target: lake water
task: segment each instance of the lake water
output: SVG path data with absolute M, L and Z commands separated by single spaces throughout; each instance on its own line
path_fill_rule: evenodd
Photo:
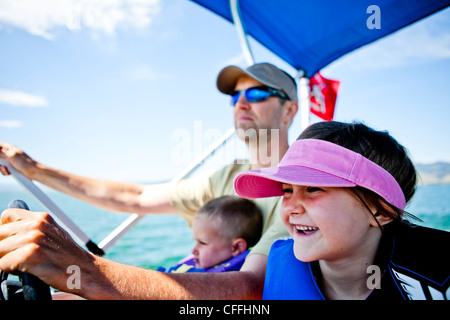
M 159 266 L 168 267 L 173 265 L 180 259 L 189 254 L 194 243 L 191 230 L 180 216 L 172 215 L 147 215 L 130 231 L 122 238 L 106 253 L 105 257 L 118 262 L 153 269 Z M 55 191 L 50 191 L 46 194 L 97 244 L 102 240 L 123 221 L 127 218 L 128 214 L 111 213 L 94 207 Z M 412 201 L 406 210 L 423 220 L 423 225 L 443 230 L 450 231 L 450 185 L 428 185 L 419 187 Z M 28 203 L 31 210 L 38 211 L 45 211 L 33 196 L 19 187 L 7 188 L 3 186 L 0 190 L 0 209 L 6 208 L 8 203 L 15 199 L 21 199 Z

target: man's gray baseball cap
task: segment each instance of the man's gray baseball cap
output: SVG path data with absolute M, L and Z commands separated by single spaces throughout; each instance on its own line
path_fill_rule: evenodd
M 257 63 L 245 69 L 233 65 L 228 66 L 221 70 L 217 78 L 217 87 L 219 91 L 225 94 L 230 94 L 235 90 L 235 86 L 239 78 L 246 75 L 267 86 L 284 92 L 292 101 L 298 101 L 297 92 L 297 88 L 295 80 L 289 74 L 269 63 Z

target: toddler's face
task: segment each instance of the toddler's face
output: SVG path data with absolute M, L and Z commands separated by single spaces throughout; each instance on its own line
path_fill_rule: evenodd
M 213 267 L 223 262 L 232 258 L 232 240 L 220 235 L 213 221 L 203 218 L 196 217 L 193 222 L 192 228 L 193 232 L 193 236 L 196 243 L 192 251 L 194 258 L 196 268 L 204 268 L 204 269 Z

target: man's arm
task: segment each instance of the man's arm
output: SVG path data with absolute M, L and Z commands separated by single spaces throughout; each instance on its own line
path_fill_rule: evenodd
M 111 211 L 135 213 L 143 214 L 148 213 L 167 213 L 174 212 L 169 200 L 168 183 L 151 185 L 144 185 L 132 183 L 97 179 L 79 176 L 60 170 L 55 169 L 38 162 L 16 147 L 12 145 L 4 143 L 0 143 L 0 158 L 7 160 L 14 168 L 23 174 L 29 179 L 38 181 L 54 189 L 101 208 Z M 7 169 L 0 165 L 0 170 L 2 174 L 8 174 Z
M 34 274 L 51 286 L 59 290 L 72 293 L 88 299 L 260 299 L 262 294 L 267 257 L 259 254 L 253 254 L 248 257 L 241 271 L 216 274 L 206 273 L 169 274 L 121 264 L 90 254 L 75 243 L 65 230 L 59 227 L 53 219 L 46 213 L 31 213 L 27 211 L 18 209 L 9 209 L 4 211 L 1 217 L 0 232 L 0 269 L 10 273 L 17 270 Z M 80 271 L 80 286 L 73 288 L 67 284 L 71 274 L 68 270 L 69 266 L 77 266 Z
M 85 277 L 86 281 L 81 284 L 82 292 L 72 292 L 88 299 L 170 299 L 174 300 L 193 299 L 207 300 L 212 299 L 218 300 L 253 299 L 261 299 L 262 295 L 267 256 L 259 255 L 250 255 L 247 269 L 239 271 L 218 273 L 164 273 L 120 264 L 100 258 L 96 258 L 95 269 L 89 276 Z

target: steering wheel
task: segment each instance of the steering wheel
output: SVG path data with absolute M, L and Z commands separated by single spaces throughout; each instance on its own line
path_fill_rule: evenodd
M 52 299 L 49 286 L 37 277 L 29 273 L 17 272 L 20 281 L 8 280 L 8 274 L 2 271 L 0 273 L 0 300 L 50 300 Z M 21 200 L 15 200 L 8 204 L 8 208 L 17 208 L 29 210 L 28 204 Z

